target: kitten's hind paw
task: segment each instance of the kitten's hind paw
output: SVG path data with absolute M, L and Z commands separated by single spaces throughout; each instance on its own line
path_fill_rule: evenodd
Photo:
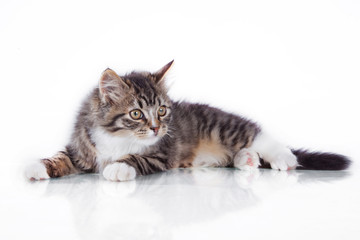
M 258 154 L 254 151 L 250 149 L 246 148 L 241 150 L 235 155 L 234 160 L 234 167 L 244 170 L 251 171 L 257 169 L 260 165 L 260 160 Z
M 49 179 L 50 177 L 47 172 L 47 170 L 44 164 L 40 162 L 36 162 L 38 163 L 34 163 L 26 167 L 25 172 L 25 177 L 31 180 L 42 180 Z
M 296 169 L 297 164 L 298 165 L 296 156 L 292 153 L 291 152 L 290 150 L 286 149 L 286 150 L 276 155 L 272 161 L 270 161 L 271 168 L 274 169 L 284 171 L 295 169 Z
M 136 175 L 136 172 L 134 168 L 125 163 L 121 163 L 115 162 L 117 163 L 113 163 L 106 166 L 103 172 L 103 175 L 105 179 L 112 181 L 127 181 L 135 179 Z

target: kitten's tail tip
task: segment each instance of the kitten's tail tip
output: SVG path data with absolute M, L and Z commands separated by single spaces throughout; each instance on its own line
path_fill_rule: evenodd
M 348 169 L 351 165 L 351 160 L 346 156 L 338 154 L 326 152 L 313 152 L 308 150 L 300 149 L 291 149 L 292 153 L 296 155 L 299 165 L 296 169 L 303 170 L 343 170 Z

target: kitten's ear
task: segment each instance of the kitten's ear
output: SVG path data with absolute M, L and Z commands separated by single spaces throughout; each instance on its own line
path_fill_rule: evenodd
M 174 60 L 172 60 L 172 61 L 168 63 L 163 67 L 152 75 L 156 76 L 155 77 L 155 82 L 157 83 L 161 82 L 164 78 L 166 74 L 169 70 L 173 64 L 174 62 Z
M 112 69 L 108 68 L 102 73 L 99 84 L 99 88 L 101 99 L 104 101 L 111 103 L 117 102 L 120 98 L 124 90 L 127 90 L 129 87 Z

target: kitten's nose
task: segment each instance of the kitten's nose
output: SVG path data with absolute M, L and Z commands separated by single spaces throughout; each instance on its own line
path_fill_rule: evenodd
M 154 131 L 155 136 L 157 136 L 159 128 L 160 127 L 150 127 L 151 130 Z

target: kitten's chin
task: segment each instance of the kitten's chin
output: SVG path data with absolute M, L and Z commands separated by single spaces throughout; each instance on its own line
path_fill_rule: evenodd
M 154 144 L 159 141 L 161 137 L 153 135 L 151 136 L 147 136 L 149 137 L 139 139 L 140 142 L 145 145 L 149 146 Z

